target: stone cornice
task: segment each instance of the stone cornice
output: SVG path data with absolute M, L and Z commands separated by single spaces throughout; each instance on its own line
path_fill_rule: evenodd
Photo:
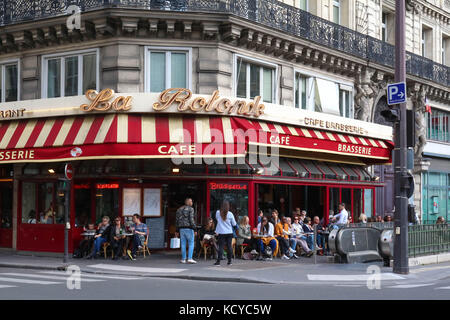
M 160 12 L 141 10 L 107 8 L 83 13 L 81 17 L 81 28 L 77 30 L 69 30 L 66 25 L 66 17 L 59 17 L 1 27 L 0 44 L 0 60 L 3 54 L 23 53 L 40 48 L 44 48 L 72 44 L 118 38 L 139 39 L 158 39 L 200 41 L 213 44 L 221 42 L 248 50 L 258 52 L 291 62 L 303 64 L 356 79 L 363 69 L 367 67 L 382 71 L 387 79 L 392 77 L 394 70 L 388 67 L 318 44 L 248 20 L 227 14 L 215 13 Z M 440 84 L 408 74 L 408 82 L 421 83 L 430 87 L 430 94 L 435 99 L 450 103 L 449 88 Z

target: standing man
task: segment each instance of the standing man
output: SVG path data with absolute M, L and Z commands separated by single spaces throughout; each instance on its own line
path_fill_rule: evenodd
M 337 215 L 333 216 L 333 221 L 335 221 L 337 225 L 343 225 L 347 224 L 348 220 L 348 213 L 345 208 L 345 203 L 340 203 L 338 207 L 339 207 L 339 212 Z
M 193 259 L 194 243 L 194 238 L 197 234 L 194 231 L 196 227 L 195 220 L 195 212 L 193 206 L 193 200 L 190 198 L 185 198 L 185 205 L 179 208 L 176 213 L 176 228 L 180 235 L 181 241 L 181 254 L 182 256 L 181 263 L 186 263 L 186 244 L 188 244 L 189 249 L 188 254 L 188 258 L 187 262 L 193 264 L 198 263 Z
M 128 256 L 129 256 L 131 260 L 136 260 L 136 254 L 137 250 L 142 248 L 144 243 L 146 240 L 148 233 L 148 229 L 146 224 L 142 223 L 141 223 L 139 214 L 134 214 L 132 219 L 134 224 L 130 227 L 133 231 L 132 246 L 132 250 L 127 250 Z

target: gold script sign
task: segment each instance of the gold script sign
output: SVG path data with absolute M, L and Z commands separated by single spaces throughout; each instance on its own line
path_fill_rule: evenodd
M 80 106 L 81 110 L 88 112 L 93 110 L 98 111 L 106 111 L 112 109 L 118 111 L 128 111 L 131 107 L 131 96 L 123 97 L 125 96 L 120 96 L 114 99 L 112 103 L 109 102 L 114 94 L 114 90 L 110 89 L 104 89 L 99 93 L 95 90 L 90 90 L 86 91 L 86 97 L 92 102 L 89 104 L 83 104 Z
M 189 101 L 192 96 L 192 92 L 188 89 L 182 88 L 171 88 L 163 91 L 159 96 L 159 101 L 153 104 L 153 109 L 156 111 L 161 111 L 165 110 L 175 103 L 177 104 L 177 109 L 181 112 L 189 110 L 195 112 L 205 111 L 206 112 L 212 112 L 244 115 L 258 117 L 264 113 L 265 105 L 260 103 L 261 97 L 257 95 L 253 101 L 248 103 L 243 100 L 237 100 L 233 103 L 230 99 L 224 98 L 220 98 L 218 90 L 215 90 L 209 98 L 197 97 Z

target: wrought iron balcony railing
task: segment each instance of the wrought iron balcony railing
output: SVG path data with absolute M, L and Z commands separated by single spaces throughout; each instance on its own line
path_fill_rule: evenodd
M 108 7 L 129 8 L 135 8 L 147 10 L 159 10 L 197 12 L 212 12 L 232 14 L 313 42 L 337 50 L 389 67 L 394 68 L 394 46 L 387 43 L 326 20 L 294 7 L 274 0 L 119 0 L 0 0 L 0 26 L 57 16 L 66 15 L 66 8 L 71 5 L 76 5 L 84 12 Z M 418 55 L 407 52 L 406 63 L 407 73 L 450 87 L 450 68 Z

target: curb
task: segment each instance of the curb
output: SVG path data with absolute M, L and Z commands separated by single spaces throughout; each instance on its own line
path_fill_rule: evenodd
M 155 278 L 178 279 L 183 280 L 202 281 L 225 282 L 242 283 L 265 284 L 273 284 L 278 282 L 273 282 L 258 280 L 241 278 L 221 277 L 191 276 L 193 275 L 178 275 L 156 274 L 138 274 L 132 276 L 138 276 L 142 277 Z M 9 268 L 15 268 L 35 270 L 49 270 L 64 271 L 67 269 L 67 265 L 51 266 L 44 266 L 21 264 L 13 264 L 1 263 L 0 267 Z M 115 273 L 108 272 L 81 268 L 81 271 L 86 273 L 104 275 L 117 275 L 130 276 L 130 274 L 120 273 L 115 272 Z
M 4 263 L 0 263 L 0 267 L 9 268 L 16 268 L 27 269 L 46 270 L 66 270 L 67 266 L 63 265 L 55 266 L 45 266 L 22 264 L 16 264 L 10 263 L 12 264 Z
M 445 254 L 441 254 L 428 256 L 409 258 L 409 265 L 411 266 L 426 265 L 433 264 L 437 264 L 441 263 L 448 262 L 450 261 L 450 253 L 443 253 Z

